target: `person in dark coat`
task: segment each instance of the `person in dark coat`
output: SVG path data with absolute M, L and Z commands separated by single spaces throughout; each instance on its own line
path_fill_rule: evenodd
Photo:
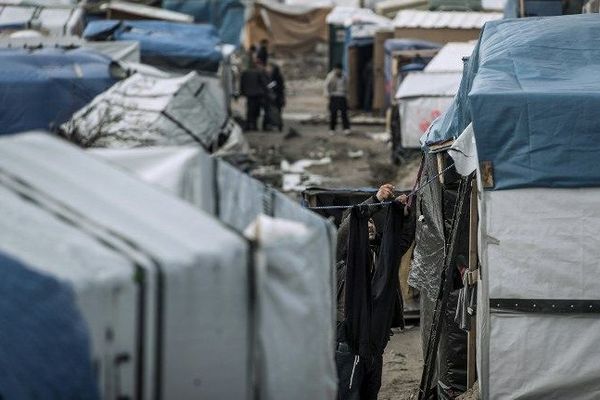
M 267 103 L 265 106 L 265 116 L 267 116 L 267 120 L 263 129 L 267 130 L 272 126 L 277 127 L 280 132 L 283 128 L 282 110 L 285 106 L 286 101 L 285 96 L 285 84 L 283 76 L 278 65 L 274 63 L 270 63 L 267 65 L 268 87 L 269 92 L 266 98 Z
M 360 216 L 368 219 L 368 249 L 348 248 L 349 239 L 355 241 L 357 232 L 351 231 L 361 225 L 351 218 L 351 209 L 346 212 L 338 231 L 337 254 L 337 332 L 336 363 L 339 381 L 338 400 L 376 400 L 380 389 L 383 363 L 382 358 L 385 347 L 389 339 L 389 333 L 394 315 L 402 312 L 402 302 L 398 282 L 398 268 L 401 256 L 408 250 L 414 238 L 414 216 L 405 205 L 407 201 L 406 195 L 398 197 L 396 203 L 389 206 L 394 210 L 388 210 L 385 232 L 388 237 L 384 237 L 380 249 L 378 235 L 371 217 L 383 208 L 378 203 L 393 199 L 393 186 L 384 184 L 376 194 L 361 204 L 368 214 Z M 369 265 L 351 267 L 367 275 L 356 281 L 356 271 L 349 271 L 348 263 L 357 261 L 356 252 L 360 255 L 362 250 L 369 253 L 363 258 Z M 358 311 L 348 305 L 353 303 L 346 296 L 360 295 L 359 303 L 368 303 L 361 316 L 352 315 Z M 352 338 L 352 329 L 358 329 L 358 334 L 367 337 Z M 354 321 L 348 319 L 359 318 L 359 325 Z M 361 294 L 354 293 L 347 290 L 357 291 Z
M 269 42 L 267 39 L 263 39 L 259 41 L 259 46 L 256 53 L 256 59 L 264 65 L 266 66 L 268 64 L 269 52 Z
M 246 97 L 246 130 L 257 130 L 257 121 L 260 115 L 260 111 L 263 106 L 265 97 L 267 95 L 268 87 L 267 89 L 268 81 L 264 67 L 260 62 L 257 62 L 242 73 L 240 80 L 240 89 L 241 95 Z

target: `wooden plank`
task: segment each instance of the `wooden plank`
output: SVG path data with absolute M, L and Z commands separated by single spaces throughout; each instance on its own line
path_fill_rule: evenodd
M 477 202 L 477 186 L 475 178 L 473 178 L 470 200 L 469 223 L 469 243 L 468 266 L 468 273 L 474 276 L 477 272 L 478 266 L 477 241 L 478 211 Z M 467 389 L 471 388 L 477 379 L 476 362 L 476 315 L 471 317 L 470 326 L 467 339 Z
M 481 175 L 482 177 L 482 182 L 483 188 L 493 188 L 494 186 L 494 179 L 493 166 L 491 161 L 482 161 L 480 164 Z
M 445 163 L 444 161 L 443 154 L 442 153 L 438 153 L 436 154 L 437 158 L 437 162 L 438 176 L 439 180 L 442 185 L 444 184 L 444 174 L 442 173 L 445 167 Z

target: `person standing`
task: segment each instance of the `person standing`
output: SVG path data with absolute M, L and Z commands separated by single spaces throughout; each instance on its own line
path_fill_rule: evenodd
M 267 65 L 267 71 L 269 95 L 268 97 L 269 103 L 269 119 L 267 123 L 268 126 L 273 126 L 277 127 L 279 131 L 282 131 L 283 125 L 282 111 L 285 106 L 286 101 L 285 96 L 285 84 L 283 76 L 278 65 L 272 62 Z
M 260 115 L 260 111 L 264 104 L 267 93 L 267 79 L 264 66 L 258 59 L 255 64 L 251 66 L 242 73 L 240 81 L 240 89 L 241 95 L 246 97 L 246 131 L 257 130 L 257 121 Z
M 264 65 L 266 66 L 268 62 L 269 54 L 269 43 L 268 39 L 263 39 L 261 40 L 260 40 L 258 49 L 256 53 L 256 59 Z
M 341 64 L 337 64 L 327 76 L 325 82 L 325 93 L 329 100 L 330 121 L 329 119 L 330 134 L 335 134 L 338 113 L 341 114 L 343 128 L 346 135 L 350 134 L 350 123 L 348 117 L 347 94 L 347 79 L 343 72 Z

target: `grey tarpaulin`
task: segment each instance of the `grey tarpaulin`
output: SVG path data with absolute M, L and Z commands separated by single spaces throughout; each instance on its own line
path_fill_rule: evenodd
M 431 180 L 430 184 L 424 186 L 417 197 L 416 208 L 416 244 L 413 255 L 413 260 L 408 281 L 409 285 L 420 290 L 422 295 L 428 296 L 431 300 L 435 300 L 438 294 L 445 253 L 445 246 L 443 218 L 441 206 L 442 202 L 441 196 L 441 186 L 438 179 L 430 179 L 438 174 L 435 154 L 425 154 L 424 165 L 420 185 Z
M 112 150 L 94 149 L 93 153 L 127 169 L 146 181 L 159 185 L 175 194 L 192 193 L 192 197 L 185 198 L 196 206 L 218 217 L 236 231 L 242 232 L 251 224 L 257 229 L 272 229 L 273 234 L 281 232 L 276 228 L 282 226 L 296 235 L 298 225 L 288 223 L 294 221 L 301 224 L 300 232 L 309 231 L 308 236 L 303 233 L 294 241 L 282 235 L 270 237 L 261 233 L 257 249 L 263 256 L 263 263 L 257 263 L 257 269 L 264 272 L 257 275 L 259 327 L 258 345 L 262 349 L 259 386 L 264 399 L 330 399 L 335 397 L 336 379 L 333 352 L 335 319 L 334 310 L 334 261 L 335 229 L 331 223 L 293 201 L 283 194 L 275 191 L 217 158 L 212 157 L 198 147 L 146 148 Z M 168 176 L 154 172 L 159 168 L 170 171 Z M 275 220 L 267 219 L 263 216 L 255 223 L 260 214 L 270 214 Z M 289 296 L 283 295 L 287 289 Z
M 85 147 L 126 148 L 145 146 L 166 146 L 196 144 L 211 152 L 216 151 L 222 147 L 227 147 L 229 151 L 247 151 L 247 145 L 241 133 L 241 128 L 228 116 L 225 94 L 218 78 L 198 75 L 195 71 L 183 76 L 158 77 L 137 73 L 113 86 L 99 95 L 90 103 L 75 113 L 69 121 L 61 126 L 62 135 L 71 141 Z
M 141 372 L 146 395 L 150 398 L 161 395 L 163 399 L 222 398 L 247 399 L 249 394 L 248 366 L 249 354 L 248 265 L 249 247 L 246 241 L 209 215 L 172 196 L 145 183 L 105 162 L 101 162 L 62 140 L 41 134 L 22 134 L 0 139 L 0 173 L 13 184 L 23 184 L 38 199 L 61 209 L 62 215 L 72 217 L 71 224 L 85 224 L 103 234 L 103 239 L 145 255 L 139 259 L 141 269 L 128 272 L 129 278 L 145 284 L 143 324 L 146 334 L 142 335 L 145 357 Z M 126 313 L 120 319 L 123 331 L 135 331 L 138 318 L 131 314 L 132 305 L 112 308 L 113 313 Z M 136 371 L 111 372 L 111 385 L 124 384 L 134 386 Z M 74 248 L 70 257 L 93 259 L 85 248 Z M 29 230 L 27 238 L 32 242 L 39 241 L 36 230 Z M 55 248 L 73 244 L 65 240 L 55 240 Z

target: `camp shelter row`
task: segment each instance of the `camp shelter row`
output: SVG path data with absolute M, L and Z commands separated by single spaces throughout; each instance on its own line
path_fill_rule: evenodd
M 593 399 L 599 390 L 597 337 L 599 321 L 597 243 L 599 173 L 595 161 L 600 151 L 592 139 L 599 124 L 590 112 L 600 101 L 600 85 L 593 72 L 600 64 L 596 49 L 568 44 L 588 43 L 598 37 L 599 20 L 593 15 L 568 16 L 504 20 L 486 23 L 479 42 L 467 62 L 456 98 L 422 138 L 425 160 L 420 181 L 433 180 L 417 201 L 421 218 L 417 222 L 417 241 L 409 282 L 421 291 L 424 365 L 420 399 L 433 392 L 447 396 L 464 391 L 478 381 L 480 399 L 540 398 L 559 399 Z
M 12 282 L 3 293 L 3 299 L 21 299 L 17 306 L 1 315 L 10 328 L 0 339 L 3 352 L 2 394 L 10 398 L 19 398 L 24 392 L 42 397 L 49 391 L 65 398 L 251 398 L 256 391 L 264 398 L 305 398 L 334 398 L 336 385 L 333 355 L 334 248 L 335 234 L 330 223 L 196 147 L 171 148 L 99 149 L 87 152 L 43 133 L 26 133 L 0 138 L 0 199 L 3 211 L 0 253 L 23 264 L 19 273 L 3 268 L 3 282 Z M 32 303 L 20 298 L 21 288 L 27 290 L 48 301 Z M 19 365 L 7 365 L 22 355 Z

